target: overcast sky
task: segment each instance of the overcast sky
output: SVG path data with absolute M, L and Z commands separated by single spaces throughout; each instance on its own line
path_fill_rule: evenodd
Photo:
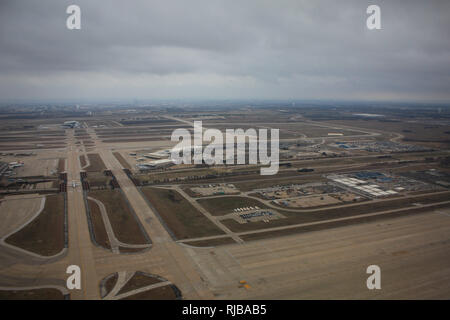
M 240 98 L 380 100 L 450 101 L 450 1 L 422 0 L 356 1 L 342 0 L 293 0 L 158 0 L 104 0 L 100 1 L 84 0 L 0 0 L 0 100 L 15 99 L 119 99 L 210 98 L 225 99 Z M 382 30 L 368 30 L 366 26 L 366 9 L 369 4 L 378 4 L 381 8 Z M 81 6 L 81 30 L 67 30 L 66 25 L 66 9 L 71 3 Z

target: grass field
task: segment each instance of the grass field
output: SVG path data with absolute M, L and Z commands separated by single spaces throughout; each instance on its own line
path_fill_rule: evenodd
M 84 165 L 85 167 L 87 163 L 86 160 L 85 155 L 80 155 L 79 157 L 81 166 L 83 169 Z
M 10 291 L 0 290 L 0 300 L 64 300 L 64 295 L 59 290 L 51 288 L 41 288 L 43 289 L 23 290 L 12 290 Z
M 119 246 L 119 252 L 122 253 L 132 254 L 135 253 L 142 253 L 144 251 L 148 250 L 148 248 L 135 248 L 125 247 Z
M 110 243 L 108 237 L 104 223 L 101 214 L 101 212 L 98 205 L 93 201 L 88 199 L 88 203 L 90 212 L 90 216 L 92 224 L 94 235 L 94 237 L 97 243 L 101 246 L 107 249 L 111 249 Z
M 132 277 L 120 290 L 118 294 L 126 293 L 127 292 L 147 286 L 158 283 L 163 281 L 156 277 L 137 271 Z
M 104 189 L 105 188 L 108 186 L 109 182 L 111 179 L 111 177 L 107 176 L 106 177 L 103 173 L 97 172 L 90 172 L 87 178 L 88 181 L 91 187 L 92 188 L 96 188 L 96 187 Z
M 30 223 L 20 230 L 6 239 L 7 243 L 35 253 L 46 256 L 51 256 L 60 252 L 64 247 L 64 222 L 65 218 L 64 205 L 64 198 L 63 194 L 58 194 L 56 195 L 47 196 L 43 211 Z
M 102 172 L 107 169 L 106 168 L 106 167 L 98 153 L 90 153 L 92 154 L 87 154 L 90 164 L 86 169 L 87 172 Z
M 102 284 L 104 288 L 104 292 L 102 289 L 102 297 L 106 296 L 109 292 L 111 292 L 115 285 L 116 285 L 118 278 L 118 274 L 116 273 L 110 275 L 102 281 Z
M 195 208 L 183 197 L 177 192 L 173 190 L 162 189 L 147 187 L 142 189 L 143 193 L 154 207 L 177 239 L 183 239 L 222 234 L 224 233 L 218 228 L 200 212 Z
M 90 191 L 88 195 L 102 202 L 107 210 L 108 216 L 116 237 L 122 242 L 130 244 L 147 244 L 148 242 L 138 223 L 137 219 L 122 194 L 119 190 L 101 190 L 97 191 Z
M 59 158 L 58 161 L 58 165 L 57 169 L 58 173 L 61 173 L 65 171 L 65 159 L 63 158 Z

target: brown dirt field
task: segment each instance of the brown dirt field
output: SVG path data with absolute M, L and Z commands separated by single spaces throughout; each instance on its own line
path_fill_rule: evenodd
M 90 185 L 91 189 L 94 188 L 98 187 L 102 189 L 108 188 L 107 187 L 112 177 L 106 176 L 102 173 L 98 172 L 92 172 L 88 175 L 87 179 Z
M 118 294 L 126 293 L 127 292 L 147 286 L 161 282 L 163 281 L 159 279 L 138 271 L 133 275 L 133 276 L 121 289 Z
M 148 200 L 155 208 L 169 228 L 175 235 L 179 239 L 184 239 L 223 234 L 223 232 L 218 228 L 176 191 L 148 187 L 141 190 Z
M 87 162 L 86 161 L 85 155 L 81 155 L 79 156 L 81 167 L 82 167 L 86 166 Z
M 89 206 L 92 225 L 93 227 L 94 237 L 97 243 L 101 246 L 107 249 L 111 249 L 110 243 L 108 237 L 104 223 L 101 214 L 100 210 L 98 206 L 94 201 L 90 200 L 88 200 L 88 204 Z
M 23 290 L 12 290 L 10 291 L 0 290 L 0 300 L 64 300 L 64 295 L 59 290 L 51 288 L 41 288 L 43 289 Z
M 106 289 L 106 294 L 105 296 L 113 289 L 116 283 L 118 278 L 118 274 L 116 273 L 115 273 L 104 283 L 105 291 Z
M 58 163 L 58 168 L 57 166 L 58 173 L 64 172 L 65 170 L 65 159 L 63 158 L 59 158 Z
M 235 197 L 232 196 L 228 197 L 223 197 L 207 199 L 200 199 L 196 201 L 200 204 L 213 215 L 218 216 L 224 215 L 233 212 L 233 209 L 237 208 L 258 206 L 260 208 L 269 208 L 261 202 L 254 199 L 249 198 L 245 197 Z
M 131 167 L 130 165 L 122 155 L 118 152 L 113 152 L 113 154 L 123 167 L 123 168 L 127 169 L 131 169 Z
M 101 190 L 97 191 L 90 191 L 88 195 L 102 202 L 106 209 L 115 235 L 120 241 L 129 244 L 148 244 L 147 240 L 138 224 L 137 219 L 122 194 L 119 190 Z
M 64 222 L 65 218 L 64 207 L 64 198 L 63 194 L 56 194 L 58 195 L 47 196 L 44 208 L 40 215 L 35 218 L 32 222 L 14 234 L 8 237 L 5 241 L 10 244 L 41 255 L 50 256 L 57 254 L 64 248 Z
M 140 293 L 127 297 L 122 300 L 175 300 L 176 296 L 171 286 L 169 285 L 167 286 L 161 287 Z
M 103 161 L 99 155 L 100 154 L 94 153 L 90 153 L 92 154 L 87 154 L 88 157 L 90 162 L 90 166 L 86 168 L 86 171 L 89 172 L 102 172 L 107 169 L 106 168 L 105 163 L 104 165 Z

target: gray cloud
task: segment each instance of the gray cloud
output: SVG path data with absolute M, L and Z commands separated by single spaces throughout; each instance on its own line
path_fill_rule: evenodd
M 242 1 L 192 0 L 149 1 L 145 0 L 124 1 L 116 0 L 95 1 L 81 0 L 74 1 L 48 0 L 33 1 L 17 0 L 1 0 L 0 5 L 0 99 L 24 98 L 28 99 L 169 98 L 234 98 L 365 99 L 450 100 L 450 38 L 446 35 L 450 29 L 450 1 L 427 1 L 360 1 L 246 0 Z M 381 5 L 383 30 L 369 31 L 365 26 L 367 5 L 375 3 Z M 70 31 L 65 28 L 66 8 L 70 4 L 80 5 L 82 12 L 82 31 Z

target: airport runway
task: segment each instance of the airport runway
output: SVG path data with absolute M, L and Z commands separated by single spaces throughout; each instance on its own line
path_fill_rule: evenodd
M 150 251 L 131 255 L 118 255 L 93 245 L 90 238 L 81 186 L 72 187 L 72 181 L 79 183 L 80 153 L 70 134 L 67 161 L 68 183 L 69 249 L 66 256 L 58 260 L 44 263 L 18 257 L 16 262 L 5 264 L 1 269 L 0 285 L 11 287 L 45 285 L 51 283 L 62 285 L 67 277 L 65 270 L 69 264 L 79 265 L 82 270 L 83 290 L 71 290 L 71 299 L 100 299 L 99 281 L 113 272 L 141 270 L 162 276 L 179 287 L 186 299 L 389 299 L 450 298 L 450 209 L 441 209 L 404 217 L 264 240 L 222 246 L 214 248 L 191 248 L 175 242 L 163 227 L 138 190 L 124 172 L 109 146 L 102 144 L 93 131 L 89 130 L 96 144 L 96 149 L 107 166 L 115 175 L 124 193 L 153 242 Z M 382 290 L 368 290 L 366 286 L 366 267 L 372 264 L 381 266 Z M 246 281 L 249 287 L 245 288 L 238 283 L 242 280 Z M 0 253 L 0 258 L 9 257 Z
M 450 298 L 450 209 L 441 209 L 433 212 L 372 223 L 351 226 L 246 243 L 242 245 L 229 245 L 211 249 L 186 249 L 202 270 L 216 297 L 220 299 L 446 299 Z M 381 267 L 381 290 L 368 290 L 366 284 L 367 277 L 366 268 L 373 264 Z M 238 288 L 241 280 L 246 281 L 250 288 Z
M 100 299 L 97 282 L 97 278 L 91 241 L 88 226 L 82 187 L 80 181 L 80 171 L 79 154 L 74 142 L 73 136 L 69 136 L 70 142 L 67 163 L 68 186 L 67 191 L 67 204 L 68 214 L 69 236 L 69 251 L 67 259 L 70 264 L 78 265 L 81 269 L 82 281 L 83 290 L 72 290 L 71 295 L 72 299 Z M 73 182 L 77 184 L 76 188 L 71 187 Z
M 165 229 L 155 214 L 150 208 L 140 192 L 124 172 L 122 166 L 114 156 L 109 148 L 104 148 L 94 132 L 92 135 L 97 145 L 97 150 L 108 169 L 111 169 L 129 202 L 152 241 L 152 249 L 141 255 L 146 256 L 144 260 L 154 257 L 156 261 L 160 261 L 162 265 L 157 266 L 161 271 L 158 273 L 177 285 L 187 297 L 194 299 L 203 298 L 212 298 L 212 295 L 203 283 L 193 263 L 183 251 L 183 247 L 176 243 Z M 127 268 L 133 265 L 133 259 L 127 258 Z M 122 256 L 116 260 L 123 260 Z

